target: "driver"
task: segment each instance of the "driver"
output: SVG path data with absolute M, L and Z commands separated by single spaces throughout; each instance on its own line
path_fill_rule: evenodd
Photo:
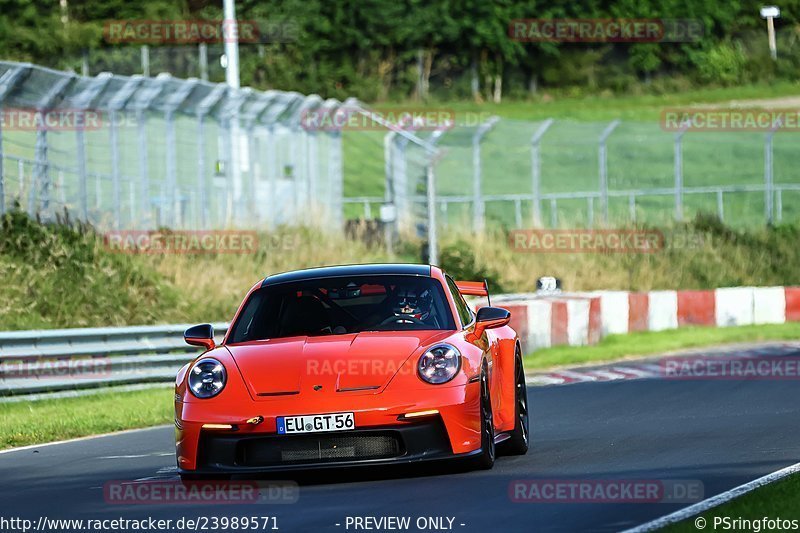
M 413 317 L 420 321 L 425 322 L 430 318 L 432 303 L 432 295 L 430 289 L 426 288 L 420 291 L 418 287 L 398 287 L 395 291 L 392 302 L 392 310 L 395 317 Z

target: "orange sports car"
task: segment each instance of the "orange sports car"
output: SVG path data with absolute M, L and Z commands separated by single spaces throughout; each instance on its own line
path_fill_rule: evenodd
M 456 282 L 438 267 L 425 265 L 387 264 L 323 267 L 269 276 L 252 287 L 240 306 L 222 343 L 215 346 L 213 328 L 207 324 L 187 329 L 184 340 L 207 350 L 177 373 L 175 397 L 176 454 L 182 478 L 215 477 L 266 471 L 403 463 L 451 459 L 467 461 L 477 468 L 491 468 L 497 452 L 523 455 L 528 449 L 528 404 L 520 346 L 507 310 L 488 306 L 473 312 L 464 295 L 489 297 L 485 282 Z

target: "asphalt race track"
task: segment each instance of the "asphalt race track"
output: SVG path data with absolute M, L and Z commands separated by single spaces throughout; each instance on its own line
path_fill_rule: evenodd
M 454 531 L 488 531 L 500 528 L 506 531 L 615 531 L 638 525 L 688 505 L 657 503 L 514 503 L 509 496 L 509 483 L 521 479 L 680 479 L 701 480 L 706 498 L 798 461 L 800 454 L 800 395 L 795 381 L 672 381 L 646 379 L 530 388 L 534 446 L 526 457 L 500 457 L 493 470 L 453 473 L 427 467 L 423 470 L 337 471 L 330 475 L 278 476 L 300 482 L 298 503 L 278 505 L 250 505 L 146 504 L 115 506 L 104 502 L 103 485 L 110 480 L 176 479 L 171 426 L 0 454 L 2 516 L 65 518 L 171 518 L 207 516 L 275 516 L 281 531 L 355 531 L 345 527 L 347 516 L 410 516 L 412 525 L 418 517 L 452 517 Z

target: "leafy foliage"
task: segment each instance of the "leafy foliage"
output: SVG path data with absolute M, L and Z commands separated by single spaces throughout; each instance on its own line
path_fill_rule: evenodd
M 274 88 L 341 98 L 354 95 L 367 100 L 471 96 L 477 99 L 489 98 L 502 79 L 502 92 L 522 97 L 539 88 L 627 91 L 634 86 L 650 86 L 654 79 L 682 77 L 694 83 L 727 85 L 749 80 L 796 79 L 800 68 L 798 57 L 800 0 L 788 0 L 781 5 L 783 18 L 776 20 L 780 52 L 777 64 L 765 58 L 766 36 L 756 0 L 610 0 L 544 3 L 534 0 L 346 0 L 335 2 L 320 0 L 238 0 L 237 18 L 292 29 L 288 39 L 264 38 L 261 45 L 241 44 L 241 75 L 243 83 L 264 89 Z M 6 59 L 30 61 L 56 67 L 78 68 L 82 57 L 88 57 L 93 72 L 106 67 L 125 74 L 140 72 L 137 45 L 113 45 L 103 39 L 103 26 L 109 20 L 222 19 L 221 3 L 204 0 L 102 0 L 70 0 L 64 12 L 58 2 L 37 2 L 33 0 L 0 0 L 0 42 Z M 705 30 L 698 41 L 685 43 L 522 43 L 509 37 L 509 24 L 514 20 L 536 18 L 690 19 L 701 22 Z M 172 48 L 165 66 L 180 76 L 197 75 L 194 46 Z M 213 64 L 223 47 L 217 46 L 210 55 Z M 221 69 L 215 68 L 211 75 L 221 79 Z

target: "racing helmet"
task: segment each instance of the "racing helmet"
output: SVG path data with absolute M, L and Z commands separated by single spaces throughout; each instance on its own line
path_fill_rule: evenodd
M 430 289 L 410 286 L 404 287 L 401 286 L 396 289 L 393 296 L 392 306 L 395 316 L 412 316 L 420 320 L 424 320 L 429 318 L 432 304 L 432 295 Z

